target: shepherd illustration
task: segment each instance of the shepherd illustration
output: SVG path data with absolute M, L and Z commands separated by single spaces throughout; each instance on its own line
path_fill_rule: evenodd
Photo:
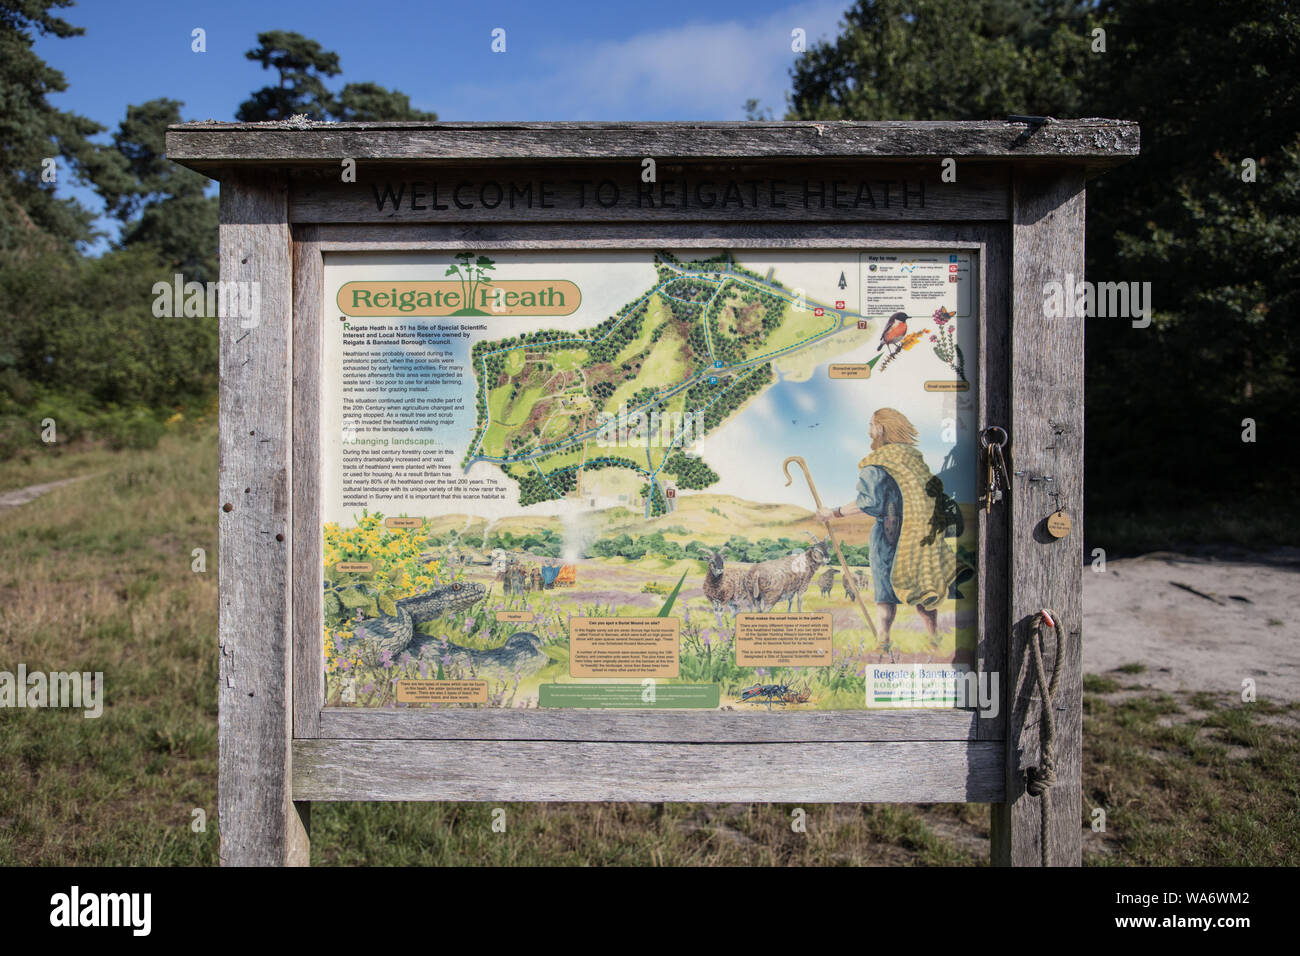
M 876 601 L 879 610 L 884 650 L 891 650 L 890 631 L 899 603 L 914 604 L 924 621 L 932 647 L 938 647 L 937 610 L 957 578 L 957 557 L 942 533 L 934 534 L 937 493 L 943 495 L 916 445 L 919 435 L 909 420 L 896 409 L 880 408 L 871 416 L 868 426 L 872 452 L 860 461 L 856 500 L 835 508 L 819 508 L 815 516 L 824 522 L 864 513 L 876 519 L 870 536 L 870 561 Z

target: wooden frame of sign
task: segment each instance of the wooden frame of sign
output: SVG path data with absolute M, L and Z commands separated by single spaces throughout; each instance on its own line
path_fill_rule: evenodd
M 934 802 L 992 803 L 992 860 L 999 864 L 1038 865 L 1041 801 L 1025 793 L 1025 769 L 1039 764 L 1037 689 L 1025 676 L 1025 645 L 1040 607 L 1056 609 L 1068 635 L 1056 705 L 1058 780 L 1048 810 L 1054 864 L 1079 864 L 1081 857 L 1083 324 L 1044 317 L 1044 284 L 1083 275 L 1085 180 L 1139 152 L 1136 124 L 1096 119 L 1039 123 L 384 124 L 192 123 L 168 129 L 167 156 L 221 182 L 221 279 L 260 282 L 260 320 L 254 327 L 223 317 L 220 350 L 220 671 L 219 692 L 221 861 L 226 864 L 306 864 L 311 800 Z M 667 711 L 360 710 L 324 706 L 319 426 L 323 256 L 335 251 L 691 247 L 957 248 L 979 257 L 979 423 L 1006 426 L 1012 469 L 1052 477 L 1075 522 L 1073 534 L 1059 541 L 1043 529 L 1054 506 L 1037 483 L 1020 480 L 980 523 L 978 668 L 1000 672 L 1005 704 L 991 720 L 965 709 L 768 714 Z M 404 200 L 380 212 L 370 193 L 381 184 L 405 185 Z M 740 203 L 718 203 L 719 184 L 745 183 Z M 670 190 L 640 185 L 647 157 Z M 867 205 L 853 187 L 863 181 L 879 183 Z M 356 163 L 356 183 L 339 181 L 345 160 Z

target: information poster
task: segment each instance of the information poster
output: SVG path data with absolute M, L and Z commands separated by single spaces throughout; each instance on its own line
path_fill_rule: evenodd
M 975 557 L 978 261 L 970 252 L 775 250 L 483 251 L 434 254 L 330 254 L 325 260 L 322 461 L 325 661 L 328 706 L 679 709 L 777 712 L 959 706 L 976 645 Z

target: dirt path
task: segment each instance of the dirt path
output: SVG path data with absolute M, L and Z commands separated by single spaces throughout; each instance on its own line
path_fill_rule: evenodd
M 1104 573 L 1085 570 L 1084 591 L 1085 622 L 1083 652 L 1085 673 L 1110 675 L 1125 685 L 1136 684 L 1162 691 L 1180 690 L 1240 694 L 1244 678 L 1253 678 L 1259 700 L 1300 701 L 1300 621 L 1296 617 L 1300 588 L 1300 548 L 1289 547 L 1273 552 L 1226 557 L 1196 557 L 1164 552 L 1109 562 Z M 1147 670 L 1137 674 L 1107 673 L 1129 662 L 1144 664 Z
M 45 483 L 33 485 L 23 488 L 0 493 L 0 512 L 25 504 L 56 488 L 82 480 L 87 476 L 82 476 Z

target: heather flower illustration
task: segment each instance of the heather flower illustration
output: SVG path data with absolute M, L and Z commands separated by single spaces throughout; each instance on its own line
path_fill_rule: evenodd
M 940 307 L 933 314 L 932 318 L 938 329 L 937 334 L 930 337 L 931 342 L 934 343 L 934 351 L 937 357 L 952 368 L 961 381 L 966 381 L 964 366 L 964 359 L 960 347 L 956 342 L 956 325 L 955 316 L 944 307 Z

